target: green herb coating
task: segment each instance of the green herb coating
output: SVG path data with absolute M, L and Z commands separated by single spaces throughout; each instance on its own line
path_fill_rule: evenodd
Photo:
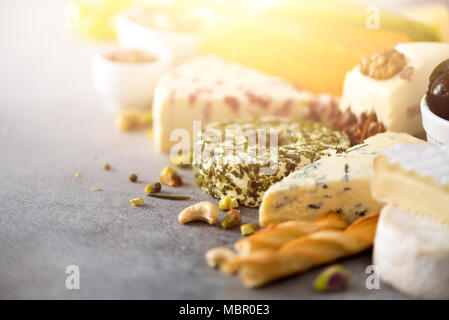
M 324 157 L 344 152 L 350 145 L 349 139 L 345 133 L 337 131 L 319 123 L 311 121 L 292 121 L 280 119 L 263 119 L 250 121 L 230 121 L 213 123 L 205 127 L 207 135 L 203 133 L 196 142 L 193 168 L 195 181 L 202 190 L 219 199 L 228 196 L 236 198 L 241 205 L 249 207 L 260 207 L 263 195 L 270 186 L 297 170 Z M 257 143 L 249 144 L 247 132 L 259 132 L 265 132 L 266 145 Z M 270 132 L 276 132 L 278 137 L 278 147 L 270 146 Z M 222 137 L 217 142 L 216 137 Z M 277 161 L 272 161 L 277 155 Z

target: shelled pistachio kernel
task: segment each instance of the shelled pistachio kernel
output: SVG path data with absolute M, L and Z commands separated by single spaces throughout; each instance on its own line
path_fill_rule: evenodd
M 106 162 L 103 162 L 102 164 L 104 169 L 106 170 L 110 170 L 111 168 L 110 164 Z
M 193 153 L 191 152 L 188 153 L 184 153 L 179 155 L 171 156 L 170 157 L 170 161 L 174 166 L 181 167 L 188 167 L 192 164 Z
M 177 174 L 178 172 L 177 170 L 170 168 L 172 167 L 166 166 L 165 166 L 163 170 L 160 172 L 160 176 L 165 175 L 169 173 L 173 173 Z
M 318 275 L 314 283 L 315 289 L 320 292 L 334 292 L 343 290 L 349 285 L 350 279 L 350 273 L 341 265 L 334 265 L 327 268 Z
M 246 236 L 250 235 L 254 233 L 258 230 L 259 226 L 257 223 L 249 223 L 241 225 L 240 230 L 241 228 L 241 234 L 242 236 Z
M 177 171 L 167 166 L 161 172 L 159 179 L 160 182 L 169 186 L 175 187 L 178 186 L 182 185 L 183 182 L 181 177 L 178 175 Z
M 225 196 L 221 198 L 219 202 L 219 208 L 222 210 L 228 210 L 236 208 L 240 207 L 239 206 L 239 204 L 236 198 L 229 196 Z
M 232 209 L 227 212 L 225 217 L 224 218 L 221 223 L 222 228 L 225 229 L 229 229 L 235 227 L 240 224 L 242 220 L 241 215 L 239 210 L 235 209 Z
M 144 204 L 144 199 L 142 198 L 137 198 L 129 200 L 132 206 L 135 207 L 142 207 Z
M 145 188 L 145 193 L 148 195 L 153 193 L 153 186 L 149 184 L 147 184 Z
M 132 173 L 134 174 L 132 174 L 129 176 L 129 180 L 132 182 L 136 182 L 138 178 L 136 174 Z
M 160 177 L 160 182 L 169 186 L 174 187 L 181 186 L 183 183 L 182 179 L 178 174 L 174 173 L 170 172 L 172 173 L 169 173 Z

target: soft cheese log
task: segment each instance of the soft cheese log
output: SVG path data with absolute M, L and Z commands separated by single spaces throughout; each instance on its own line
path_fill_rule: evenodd
M 421 100 L 427 89 L 430 74 L 439 63 L 449 57 L 449 44 L 430 42 L 414 42 L 410 43 L 401 43 L 396 45 L 395 49 L 406 56 L 406 65 L 403 70 L 387 80 L 376 80 L 360 73 L 360 65 L 356 67 L 346 75 L 340 108 L 344 110 L 349 109 L 357 115 L 374 111 L 378 119 L 388 130 L 407 133 L 419 136 L 424 134 L 419 106 Z
M 391 202 L 413 212 L 424 215 L 437 221 L 441 221 L 449 226 L 449 149 L 446 147 L 439 147 L 428 144 L 402 144 L 384 150 L 374 161 L 372 182 L 371 186 L 375 199 Z
M 387 283 L 407 294 L 426 298 L 439 299 L 449 299 L 449 227 L 432 220 L 413 213 L 394 205 L 388 204 L 382 209 L 376 232 L 374 244 L 373 259 L 374 263 L 379 269 L 381 279 Z
M 229 62 L 215 56 L 204 56 L 192 60 L 174 69 L 161 78 L 154 91 L 153 110 L 154 140 L 156 145 L 161 152 L 168 152 L 177 141 L 170 141 L 170 136 L 174 129 L 184 129 L 192 137 L 193 120 L 201 120 L 202 125 L 215 121 L 230 120 L 237 118 L 241 120 L 271 116 L 278 116 L 301 120 L 309 116 L 309 107 L 318 102 L 318 97 L 312 94 L 298 89 L 288 82 L 278 77 L 270 76 L 235 63 Z
M 266 225 L 270 222 L 279 222 L 289 220 L 305 220 L 312 221 L 327 212 L 334 211 L 340 214 L 342 218 L 349 222 L 352 222 L 364 215 L 377 211 L 382 207 L 381 203 L 374 199 L 371 194 L 370 181 L 373 160 L 382 149 L 400 143 L 415 143 L 423 141 L 406 134 L 402 133 L 385 132 L 366 139 L 364 143 L 352 147 L 344 153 L 319 160 L 291 174 L 286 178 L 269 188 L 265 194 L 259 213 L 259 220 L 261 225 Z

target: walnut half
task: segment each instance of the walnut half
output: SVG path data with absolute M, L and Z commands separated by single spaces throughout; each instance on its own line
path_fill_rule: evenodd
M 310 111 L 309 118 L 312 120 L 320 122 L 327 125 L 336 130 L 345 132 L 348 136 L 351 142 L 351 146 L 362 143 L 366 138 L 385 131 L 384 125 L 378 121 L 376 114 L 374 112 L 368 113 L 365 112 L 358 116 L 356 115 L 349 109 L 341 111 L 338 105 L 339 103 L 338 99 L 328 97 L 319 100 L 323 100 L 310 105 L 309 110 Z
M 385 80 L 390 78 L 401 71 L 406 66 L 406 60 L 405 56 L 401 53 L 394 49 L 389 49 L 374 54 L 366 58 L 363 58 L 360 65 L 360 72 L 364 75 L 376 80 Z

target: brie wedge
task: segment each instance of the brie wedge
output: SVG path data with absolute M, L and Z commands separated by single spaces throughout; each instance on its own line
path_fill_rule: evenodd
M 381 280 L 391 285 L 404 293 L 414 296 L 435 299 L 449 299 L 449 227 L 437 222 L 408 211 L 392 204 L 388 204 L 382 209 L 376 232 L 373 255 L 374 264 L 379 268 Z
M 374 161 L 372 184 L 373 196 L 380 201 L 387 201 L 400 206 L 405 209 L 449 225 L 449 149 L 446 147 L 440 147 L 427 144 L 400 144 L 384 150 Z

